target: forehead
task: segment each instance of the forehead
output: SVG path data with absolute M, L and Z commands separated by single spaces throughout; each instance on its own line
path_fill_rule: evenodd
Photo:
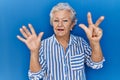
M 60 11 L 55 11 L 53 14 L 53 18 L 61 18 L 59 19 L 64 18 L 71 18 L 71 12 L 68 10 L 58 10 Z

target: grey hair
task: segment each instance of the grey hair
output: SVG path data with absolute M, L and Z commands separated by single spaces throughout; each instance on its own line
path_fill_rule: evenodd
M 75 10 L 67 3 L 59 3 L 53 7 L 50 13 L 50 23 L 52 26 L 53 13 L 57 11 L 64 10 L 69 10 L 71 13 L 72 22 L 74 22 L 76 24 L 77 23 L 76 14 Z

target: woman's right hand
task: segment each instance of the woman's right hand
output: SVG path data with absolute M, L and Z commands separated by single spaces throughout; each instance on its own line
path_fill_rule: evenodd
M 24 26 L 22 28 L 20 28 L 20 31 L 22 35 L 23 35 L 23 37 L 20 36 L 18 34 L 17 37 L 20 41 L 24 42 L 27 46 L 31 52 L 31 53 L 35 53 L 38 54 L 39 49 L 41 44 L 41 39 L 43 35 L 43 32 L 40 32 L 38 36 L 36 33 L 32 25 L 31 24 L 28 24 L 29 27 L 30 28 L 30 31 Z M 23 38 L 24 37 L 24 38 Z

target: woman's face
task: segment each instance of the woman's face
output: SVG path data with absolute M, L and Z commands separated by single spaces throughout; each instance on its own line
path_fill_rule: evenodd
M 72 21 L 71 17 L 71 13 L 67 10 L 61 10 L 53 13 L 53 17 L 52 22 L 54 31 L 56 36 L 59 37 L 68 36 L 70 34 L 70 30 L 73 28 L 74 24 Z

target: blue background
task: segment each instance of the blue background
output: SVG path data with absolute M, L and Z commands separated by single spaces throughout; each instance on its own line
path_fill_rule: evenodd
M 86 16 L 88 11 L 92 12 L 93 18 L 93 22 L 95 22 L 99 17 L 99 16 L 103 15 L 105 16 L 105 20 L 100 25 L 103 30 L 104 34 L 102 38 L 101 43 L 102 48 L 106 61 L 103 68 L 99 70 L 94 70 L 90 68 L 87 67 L 86 70 L 87 80 L 120 80 L 119 73 L 120 75 L 120 67 L 119 69 L 120 61 L 120 41 L 120 27 L 119 23 L 120 19 L 120 0 L 0 0 L 0 80 L 28 80 L 28 78 L 27 74 L 29 67 L 29 58 L 30 56 L 28 48 L 21 42 L 16 38 L 16 35 L 21 35 L 19 31 L 19 29 L 22 25 L 26 25 L 29 23 L 33 24 L 34 27 L 37 33 L 43 31 L 44 33 L 43 39 L 47 38 L 47 37 L 52 35 L 53 33 L 52 27 L 50 26 L 49 19 L 49 14 L 52 7 L 59 2 L 67 2 L 76 10 L 77 14 L 78 22 L 74 29 L 72 33 L 83 37 L 87 40 L 86 36 L 83 30 L 77 26 L 80 23 L 85 23 L 87 26 L 87 18 Z

